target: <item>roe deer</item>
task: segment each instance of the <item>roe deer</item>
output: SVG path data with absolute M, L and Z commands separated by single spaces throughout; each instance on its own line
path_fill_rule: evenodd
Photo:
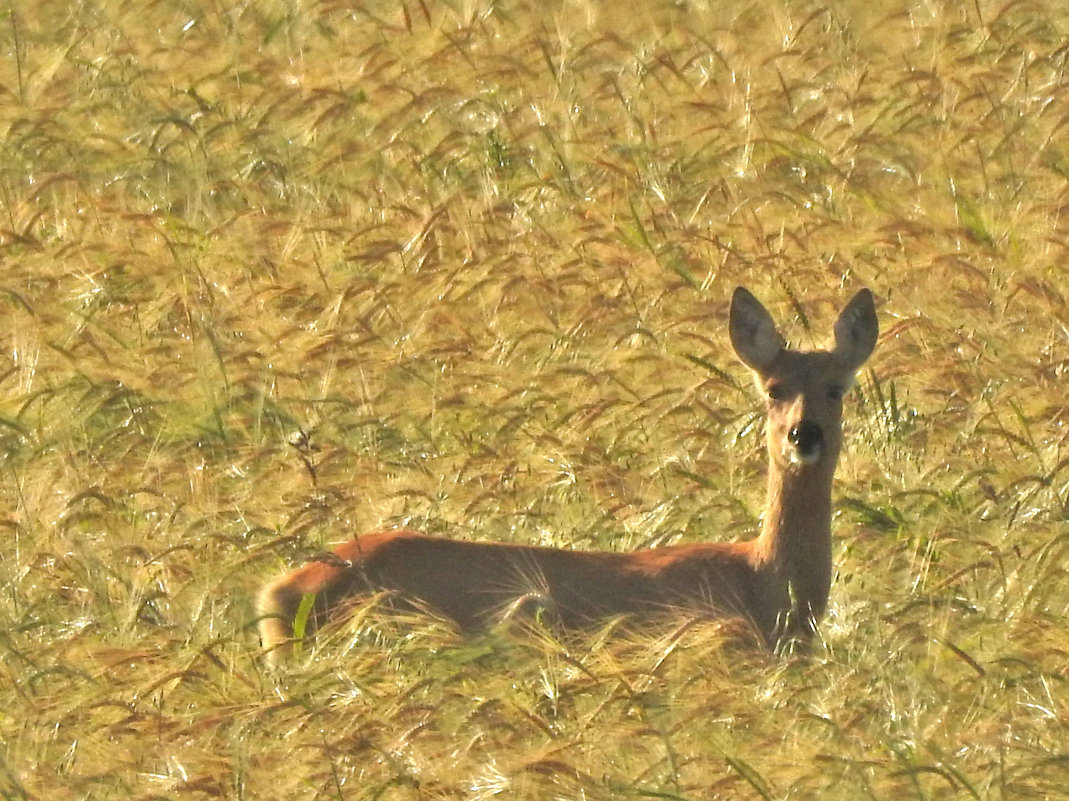
M 301 566 L 264 587 L 258 599 L 261 640 L 271 663 L 279 661 L 283 646 L 294 641 L 294 621 L 305 597 L 311 605 L 306 625 L 309 633 L 356 600 L 379 590 L 395 594 L 467 628 L 492 621 L 504 611 L 533 599 L 552 611 L 560 625 L 574 626 L 616 614 L 652 614 L 660 610 L 682 609 L 701 616 L 745 618 L 773 650 L 795 640 L 808 643 L 827 604 L 831 577 L 831 485 L 842 442 L 842 399 L 877 342 L 878 327 L 872 293 L 863 289 L 846 305 L 834 327 L 834 348 L 826 352 L 789 349 L 764 306 L 741 286 L 733 294 L 729 317 L 730 340 L 739 358 L 753 371 L 767 404 L 768 491 L 760 535 L 750 541 L 676 545 L 623 553 L 566 550 L 522 545 L 457 541 L 400 529 L 364 535 L 336 548 L 328 558 Z

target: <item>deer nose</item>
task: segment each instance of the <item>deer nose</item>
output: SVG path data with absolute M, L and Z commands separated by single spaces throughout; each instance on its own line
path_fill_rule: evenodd
M 807 420 L 803 420 L 796 426 L 792 427 L 788 433 L 788 440 L 794 447 L 798 456 L 802 461 L 812 461 L 819 457 L 823 443 L 823 436 L 821 428 L 814 422 Z

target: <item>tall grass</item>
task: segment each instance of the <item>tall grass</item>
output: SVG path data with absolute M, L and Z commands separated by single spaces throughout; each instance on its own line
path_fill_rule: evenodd
M 1067 232 L 1069 14 L 1053 3 L 774 3 L 762 6 L 653 2 L 636 9 L 572 0 L 549 6 L 522 3 L 84 2 L 9 5 L 0 19 L 0 485 L 0 797 L 7 799 L 305 798 L 1058 799 L 1069 784 L 1069 527 Z M 726 342 L 726 299 L 740 282 L 768 301 L 800 346 L 820 344 L 845 296 L 863 284 L 878 294 L 883 335 L 874 361 L 848 402 L 849 445 L 837 481 L 836 578 L 822 642 L 809 660 L 778 659 L 737 647 L 718 627 L 688 622 L 649 628 L 618 621 L 580 638 L 506 628 L 465 640 L 440 621 L 368 609 L 278 676 L 259 661 L 250 598 L 262 581 L 359 531 L 402 524 L 453 537 L 610 549 L 750 536 L 764 500 L 761 410 Z

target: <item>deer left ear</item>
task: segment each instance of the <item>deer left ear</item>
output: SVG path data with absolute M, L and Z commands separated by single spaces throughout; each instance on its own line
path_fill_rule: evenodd
M 878 336 L 878 325 L 873 294 L 867 289 L 861 289 L 843 310 L 834 327 L 835 346 L 833 352 L 836 357 L 850 369 L 856 370 L 868 359 L 875 347 Z
M 749 291 L 742 287 L 737 287 L 732 297 L 729 315 L 729 333 L 732 344 L 739 358 L 751 368 L 760 372 L 766 370 L 779 353 L 784 349 L 785 343 L 768 311 Z

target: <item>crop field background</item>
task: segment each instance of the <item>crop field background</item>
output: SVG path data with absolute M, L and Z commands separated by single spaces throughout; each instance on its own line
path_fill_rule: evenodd
M 5 5 L 0 31 L 0 799 L 880 799 L 1064 800 L 1069 777 L 1069 7 L 1057 2 L 644 2 L 385 1 L 43 0 Z M 738 283 L 760 296 L 796 345 L 823 345 L 839 308 L 862 285 L 877 293 L 882 340 L 846 403 L 847 445 L 836 481 L 835 580 L 821 639 L 808 659 L 752 652 L 702 621 L 615 621 L 580 636 L 507 626 L 465 639 L 440 620 L 367 609 L 274 674 L 260 659 L 252 599 L 260 584 L 361 531 L 405 525 L 448 537 L 615 550 L 753 536 L 765 494 L 762 404 L 726 339 L 727 300 Z

